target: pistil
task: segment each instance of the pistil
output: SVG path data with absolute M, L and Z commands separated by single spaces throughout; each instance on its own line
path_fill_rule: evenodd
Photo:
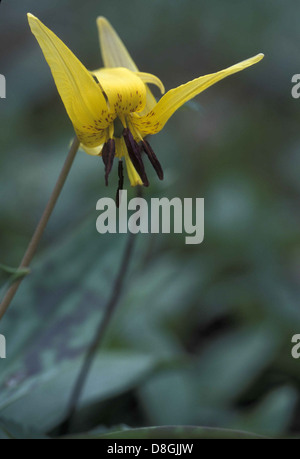
M 119 160 L 118 169 L 118 175 L 119 179 L 117 192 L 116 195 L 116 207 L 119 208 L 120 202 L 120 200 L 119 191 L 123 190 L 124 184 L 124 180 L 123 165 L 123 161 L 121 160 Z

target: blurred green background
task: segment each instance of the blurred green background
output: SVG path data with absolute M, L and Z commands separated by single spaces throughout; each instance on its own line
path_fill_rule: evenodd
M 205 197 L 205 242 L 198 246 L 186 246 L 182 235 L 144 235 L 140 237 L 124 294 L 83 395 L 74 431 L 114 431 L 122 428 L 171 425 L 193 425 L 241 430 L 272 436 L 299 435 L 300 362 L 291 358 L 291 337 L 300 331 L 299 277 L 300 273 L 299 222 L 300 102 L 291 97 L 291 77 L 299 72 L 300 8 L 295 2 L 218 0 L 205 1 L 181 0 L 113 0 L 57 0 L 38 2 L 31 0 L 2 0 L 0 7 L 0 72 L 7 78 L 7 98 L 0 100 L 1 139 L 0 144 L 0 263 L 17 266 L 54 185 L 72 138 L 73 131 L 37 42 L 30 32 L 26 17 L 28 11 L 36 15 L 62 39 L 89 69 L 102 65 L 95 21 L 98 15 L 106 16 L 117 30 L 141 70 L 158 75 L 169 89 L 201 75 L 214 72 L 261 52 L 266 56 L 261 63 L 214 86 L 176 113 L 161 133 L 150 140 L 165 170 L 166 178 L 160 183 L 149 167 L 150 188 L 146 192 L 146 197 Z M 106 190 L 102 161 L 80 152 L 46 233 L 31 275 L 23 284 L 0 329 L 7 339 L 7 360 L 0 360 L 0 432 L 14 431 L 17 437 L 53 433 L 62 419 L 66 402 L 83 354 L 102 312 L 126 239 L 124 235 L 99 236 L 95 228 L 97 199 L 115 194 L 116 169 Z

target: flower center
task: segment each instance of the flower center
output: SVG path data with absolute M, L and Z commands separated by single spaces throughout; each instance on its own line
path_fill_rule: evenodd
M 93 73 L 99 81 L 108 101 L 108 108 L 110 113 L 116 113 L 118 116 L 127 115 L 133 112 L 140 112 L 145 108 L 146 102 L 146 87 L 142 80 L 131 71 L 125 68 L 104 68 L 94 72 Z

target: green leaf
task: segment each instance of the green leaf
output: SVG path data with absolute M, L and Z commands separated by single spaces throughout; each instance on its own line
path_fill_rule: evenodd
M 196 370 L 198 384 L 198 403 L 202 408 L 206 406 L 215 407 L 226 407 L 240 396 L 275 358 L 281 343 L 268 327 L 267 323 L 261 326 L 249 327 L 237 332 L 232 332 L 215 340 L 205 348 L 199 358 Z
M 21 381 L 12 391 L 8 388 L 0 396 L 0 415 L 10 419 L 16 419 L 32 428 L 47 432 L 63 420 L 67 403 L 80 367 L 81 359 L 76 359 L 70 362 L 57 365 L 39 375 Z M 119 394 L 132 387 L 142 378 L 153 370 L 156 362 L 153 357 L 136 353 L 127 353 L 101 352 L 97 357 L 88 378 L 80 401 L 79 408 L 96 401 L 100 401 Z
M 24 426 L 20 425 L 15 422 L 6 419 L 0 418 L 0 439 L 47 439 L 47 437 L 31 429 L 25 428 Z
M 147 417 L 152 425 L 167 425 L 172 424 L 181 425 L 188 424 L 191 419 L 196 419 L 197 410 L 199 410 L 199 404 L 197 398 L 197 391 L 194 386 L 195 377 L 189 368 L 176 368 L 163 371 L 150 377 L 142 386 L 139 390 L 140 402 L 147 413 Z
M 235 424 L 235 426 L 247 430 L 254 430 L 268 434 L 266 435 L 278 436 L 283 432 L 287 432 L 290 425 L 291 425 L 299 397 L 295 388 L 287 386 L 284 386 L 273 390 L 252 410 Z
M 1 332 L 7 339 L 7 359 L 1 362 L 0 385 L 0 415 L 45 431 L 53 427 L 61 420 L 85 351 L 90 342 L 101 319 L 116 271 L 121 252 L 126 241 L 126 237 L 120 239 L 100 237 L 95 230 L 94 221 L 90 220 L 53 249 L 49 250 L 41 260 L 34 265 L 34 274 L 22 283 L 16 299 L 1 323 Z M 97 357 L 82 403 L 88 403 L 121 393 L 131 387 L 154 366 L 154 362 L 158 360 L 146 353 L 117 352 L 108 354 L 103 350 Z
M 66 405 L 84 354 L 101 319 L 127 237 L 99 236 L 95 231 L 94 220 L 87 222 L 60 244 L 46 253 L 34 267 L 33 274 L 22 283 L 18 296 L 1 323 L 1 332 L 7 339 L 7 359 L 1 362 L 0 385 L 0 415 L 44 431 L 54 428 L 63 418 Z M 149 270 L 141 271 L 138 262 L 131 264 L 135 272 L 131 282 L 128 274 L 125 290 L 105 345 L 100 350 L 81 401 L 81 406 L 103 400 L 120 394 L 134 387 L 159 364 L 179 354 L 179 347 L 174 345 L 174 339 L 166 339 L 162 330 L 157 329 L 155 316 L 165 320 L 166 313 L 173 316 L 172 306 L 184 308 L 183 297 L 190 288 L 191 275 L 188 270 L 179 287 L 176 270 L 173 265 L 167 270 L 167 261 L 163 259 L 154 264 L 155 275 L 149 283 Z M 141 238 L 137 250 L 141 257 L 147 246 Z M 152 305 L 153 319 L 147 322 L 147 304 Z

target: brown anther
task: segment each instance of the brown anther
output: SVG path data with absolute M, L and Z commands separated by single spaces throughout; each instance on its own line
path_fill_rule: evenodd
M 160 180 L 163 180 L 164 177 L 164 173 L 160 163 L 152 148 L 149 143 L 145 140 L 143 140 L 141 144 L 144 151 L 148 157 Z
M 129 155 L 130 158 L 136 170 L 140 176 L 143 183 L 145 187 L 149 187 L 149 183 L 145 170 L 141 155 L 141 149 L 137 142 L 134 139 L 132 134 L 128 128 L 125 128 L 123 132 L 123 136 L 126 144 Z
M 102 157 L 105 167 L 105 178 L 106 186 L 108 186 L 108 178 L 112 168 L 115 155 L 115 143 L 114 139 L 109 139 L 104 145 L 102 151 Z

